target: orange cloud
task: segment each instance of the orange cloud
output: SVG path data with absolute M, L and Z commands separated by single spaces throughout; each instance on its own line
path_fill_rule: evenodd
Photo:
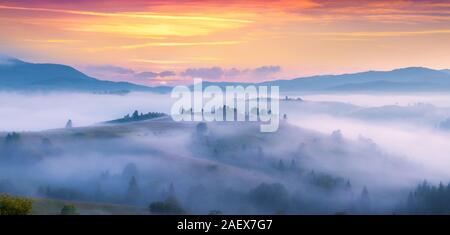
M 209 21 L 230 22 L 245 23 L 249 23 L 252 21 L 240 19 L 231 19 L 216 17 L 189 16 L 169 15 L 165 15 L 155 14 L 150 12 L 142 13 L 136 12 L 138 13 L 110 13 L 90 11 L 70 10 L 59 9 L 43 8 L 21 7 L 10 6 L 0 5 L 0 9 L 15 10 L 36 11 L 71 14 L 80 15 L 94 16 L 113 17 L 121 17 L 136 18 L 151 19 L 174 20 L 186 20 Z
M 351 65 L 358 68 L 379 69 L 387 64 L 396 67 L 411 63 L 417 65 L 447 66 L 450 56 L 449 40 L 450 4 L 440 0 L 363 0 L 359 1 L 347 0 L 249 0 L 245 1 L 235 0 L 222 1 L 210 0 L 132 0 L 128 1 L 112 0 L 91 1 L 87 0 L 60 1 L 56 0 L 32 1 L 0 1 L 0 28 L 4 33 L 0 39 L 0 54 L 4 51 L 13 53 L 39 55 L 50 58 L 55 62 L 74 64 L 111 64 L 139 70 L 167 69 L 182 70 L 187 67 L 256 67 L 262 64 L 277 64 L 284 68 L 280 75 L 296 75 L 306 70 L 310 73 L 324 73 L 343 70 L 341 66 Z M 418 52 L 427 52 L 429 57 L 423 55 L 418 56 Z M 392 51 L 401 51 L 395 55 Z
M 147 47 L 163 47 L 192 46 L 206 46 L 227 45 L 233 45 L 238 44 L 243 42 L 241 41 L 206 41 L 204 42 L 153 42 L 141 44 L 131 45 L 122 46 L 119 48 L 126 49 L 135 49 Z

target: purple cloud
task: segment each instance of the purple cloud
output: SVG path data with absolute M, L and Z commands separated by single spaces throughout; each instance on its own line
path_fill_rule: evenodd
M 224 73 L 224 71 L 222 68 L 218 67 L 213 67 L 209 68 L 189 68 L 182 72 L 181 75 L 181 76 L 190 77 L 195 77 L 207 79 L 218 79 L 222 77 Z
M 217 79 L 225 77 L 241 77 L 243 76 L 253 78 L 265 78 L 270 75 L 277 73 L 281 71 L 281 66 L 276 66 L 270 65 L 268 66 L 263 66 L 252 69 L 240 69 L 236 68 L 226 69 L 220 67 L 200 68 L 189 68 L 182 72 L 180 76 L 191 77 L 196 77 L 206 79 Z

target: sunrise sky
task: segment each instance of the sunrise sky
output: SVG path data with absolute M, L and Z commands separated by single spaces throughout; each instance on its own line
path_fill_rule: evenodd
M 259 0 L 241 1 L 236 0 L 220 1 L 179 0 L 155 1 L 132 0 L 128 1 L 110 0 L 62 0 L 22 0 L 8 1 L 0 0 L 0 53 L 35 62 L 51 62 L 71 65 L 95 77 L 117 81 L 122 80 L 149 85 L 176 84 L 191 81 L 192 76 L 214 81 L 261 81 L 278 78 L 285 79 L 308 75 L 345 73 L 369 70 L 385 70 L 402 67 L 419 66 L 441 69 L 450 67 L 450 1 L 424 0 L 371 1 L 337 0 L 287 0 L 263 1 Z

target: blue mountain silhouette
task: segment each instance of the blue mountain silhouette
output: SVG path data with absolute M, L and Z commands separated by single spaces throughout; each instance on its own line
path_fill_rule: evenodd
M 277 80 L 259 83 L 219 82 L 204 82 L 203 86 L 211 85 L 215 85 L 220 87 L 242 85 L 244 86 L 252 84 L 259 85 L 275 85 L 279 86 L 281 91 L 342 92 L 360 92 L 373 91 L 377 92 L 424 91 L 450 91 L 450 70 L 437 70 L 421 67 L 409 67 L 387 71 L 370 71 L 358 73 L 337 75 L 326 75 L 305 77 L 288 80 Z M 124 82 L 116 82 L 99 80 L 88 76 L 70 66 L 58 64 L 38 64 L 25 62 L 11 57 L 0 57 L 0 90 L 33 90 L 82 91 L 87 91 L 91 92 L 102 91 L 144 91 L 157 92 L 161 93 L 170 91 L 171 87 L 150 87 Z
M 58 64 L 38 64 L 25 62 L 14 58 L 3 56 L 0 60 L 0 90 L 38 90 L 47 91 L 51 90 L 66 91 L 87 91 L 91 92 L 104 91 L 112 92 L 119 91 L 142 91 L 163 92 L 167 91 L 168 87 L 150 87 L 124 82 L 116 82 L 99 80 L 88 76 L 70 66 Z

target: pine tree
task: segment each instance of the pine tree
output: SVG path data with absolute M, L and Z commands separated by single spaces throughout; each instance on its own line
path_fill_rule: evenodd
M 227 114 L 226 116 L 227 109 L 225 105 L 223 105 L 222 112 L 223 117 L 223 121 L 226 121 L 226 118 Z
M 132 115 L 133 120 L 134 119 L 137 119 L 139 116 L 139 114 L 137 110 L 135 110 Z
M 285 167 L 284 163 L 282 159 L 280 159 L 278 163 L 278 169 L 281 171 L 285 171 Z
M 15 132 L 11 132 L 13 133 L 8 133 L 5 139 L 5 143 L 8 144 L 15 144 L 19 143 L 20 139 L 20 134 Z
M 175 197 L 175 191 L 173 183 L 170 183 L 168 192 L 168 196 L 171 197 Z
M 352 188 L 349 180 L 348 179 L 345 186 L 345 190 L 347 191 L 351 191 L 351 187 Z
M 69 119 L 66 124 L 65 127 L 67 129 L 69 129 L 73 127 L 73 124 L 71 119 Z
M 366 187 L 367 186 L 364 186 L 361 194 L 361 201 L 366 202 L 370 201 L 369 193 Z
M 292 170 L 296 169 L 296 163 L 295 159 L 292 159 L 291 162 L 291 168 Z
M 365 185 L 361 193 L 360 200 L 360 209 L 362 213 L 366 213 L 370 212 L 370 198 L 369 193 Z
M 139 188 L 137 181 L 135 176 L 132 176 L 129 182 L 129 184 L 127 192 L 127 201 L 134 202 L 135 202 L 138 200 L 140 191 Z

